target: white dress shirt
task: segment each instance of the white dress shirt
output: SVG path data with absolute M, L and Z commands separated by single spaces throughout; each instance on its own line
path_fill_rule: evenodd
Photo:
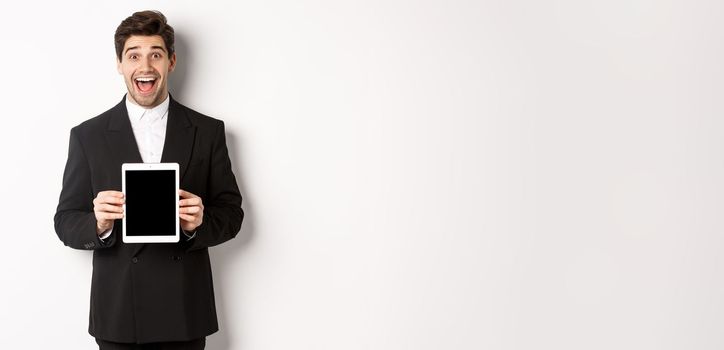
M 130 101 L 128 97 L 126 99 L 126 106 L 133 131 L 141 157 L 144 163 L 160 163 L 165 139 L 168 116 L 169 99 L 167 94 L 166 98 L 162 103 L 155 107 L 147 109 Z
M 165 100 L 157 106 L 149 109 L 143 107 L 132 102 L 126 96 L 126 106 L 134 136 L 142 159 L 144 163 L 160 163 L 165 139 L 168 116 L 169 99 L 168 94 Z M 113 227 L 110 229 L 99 236 L 103 241 L 110 236 Z M 183 231 L 189 240 L 195 236 L 195 232 L 189 233 Z

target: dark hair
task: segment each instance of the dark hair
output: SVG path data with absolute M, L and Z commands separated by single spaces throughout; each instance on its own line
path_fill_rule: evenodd
M 167 22 L 166 18 L 161 12 L 148 10 L 132 13 L 134 14 L 127 18 L 117 27 L 115 34 L 115 47 L 117 56 L 120 62 L 122 59 L 123 49 L 126 42 L 129 37 L 134 35 L 149 36 L 158 35 L 162 37 L 168 52 L 169 59 L 174 52 L 174 30 Z

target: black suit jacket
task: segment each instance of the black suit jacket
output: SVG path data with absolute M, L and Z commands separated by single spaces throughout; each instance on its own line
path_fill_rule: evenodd
M 121 220 L 115 222 L 113 232 L 104 242 L 98 239 L 92 201 L 101 190 L 121 190 L 121 163 L 142 163 L 123 98 L 119 104 L 104 113 L 71 129 L 69 151 L 59 203 L 54 219 L 56 232 L 65 245 L 78 249 L 94 250 L 89 333 L 95 337 L 110 341 L 139 343 L 188 340 L 205 336 L 218 330 L 210 262 L 207 248 L 236 237 L 243 218 L 240 195 L 229 159 L 223 122 L 196 112 L 170 99 L 166 135 L 161 162 L 177 162 L 180 166 L 180 187 L 202 197 L 204 208 L 203 223 L 190 241 L 182 235 L 180 243 L 124 244 L 121 238 Z

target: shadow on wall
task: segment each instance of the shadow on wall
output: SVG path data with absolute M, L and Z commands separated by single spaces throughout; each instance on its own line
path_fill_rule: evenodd
M 185 99 L 184 87 L 188 79 L 189 72 L 188 67 L 192 65 L 192 58 L 191 50 L 188 49 L 187 40 L 183 34 L 176 32 L 175 37 L 174 46 L 177 58 L 175 70 L 170 74 L 169 83 L 169 90 L 175 99 L 182 103 Z
M 244 324 L 232 324 L 228 322 L 227 311 L 232 310 L 230 301 L 234 300 L 237 305 L 240 296 L 231 294 L 231 286 L 238 282 L 241 278 L 238 267 L 240 258 L 248 244 L 253 239 L 255 232 L 255 227 L 248 194 L 243 182 L 243 173 L 239 166 L 242 162 L 240 156 L 240 139 L 234 133 L 227 130 L 227 145 L 232 163 L 232 169 L 236 177 L 237 184 L 243 197 L 243 207 L 245 214 L 241 230 L 235 238 L 217 247 L 213 247 L 210 251 L 213 267 L 214 284 L 217 312 L 219 320 L 220 331 L 207 338 L 208 349 L 230 350 L 239 348 L 239 339 L 243 339 Z M 232 319 L 244 319 L 236 315 Z
M 229 300 L 239 300 L 238 296 L 231 296 L 227 290 L 238 280 L 240 275 L 236 266 L 244 249 L 254 236 L 254 221 L 250 211 L 248 192 L 243 182 L 243 172 L 239 166 L 243 163 L 240 156 L 242 138 L 227 129 L 226 133 L 229 155 L 238 186 L 243 198 L 243 207 L 245 214 L 241 229 L 236 238 L 210 249 L 213 268 L 215 298 L 220 330 L 207 338 L 207 348 L 217 350 L 230 350 L 238 348 L 238 344 L 232 344 L 232 338 L 238 339 L 243 338 L 243 325 L 228 323 L 227 310 L 231 310 Z M 185 86 L 193 81 L 191 71 L 188 67 L 193 67 L 193 57 L 188 40 L 183 34 L 177 32 L 175 38 L 175 49 L 177 56 L 176 67 L 169 80 L 169 88 L 175 99 L 183 103 L 186 99 Z M 239 316 L 234 319 L 241 319 Z

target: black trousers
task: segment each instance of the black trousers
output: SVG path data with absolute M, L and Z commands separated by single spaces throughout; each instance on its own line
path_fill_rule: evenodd
M 99 346 L 99 350 L 204 350 L 206 341 L 205 337 L 189 341 L 171 342 L 150 343 L 144 344 L 120 343 L 110 342 L 96 338 L 96 341 Z

